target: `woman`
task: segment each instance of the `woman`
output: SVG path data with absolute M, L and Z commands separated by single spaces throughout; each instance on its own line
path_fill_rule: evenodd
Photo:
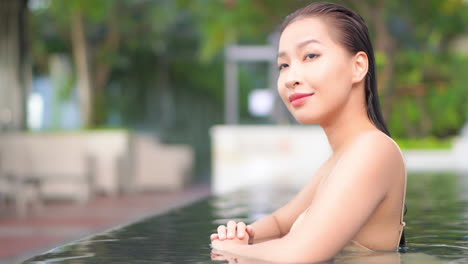
M 282 262 L 312 262 L 328 260 L 343 250 L 362 251 L 395 251 L 404 243 L 403 228 L 403 214 L 406 186 L 406 172 L 404 160 L 397 144 L 391 139 L 381 114 L 377 93 L 374 55 L 366 24 L 360 16 L 347 8 L 335 4 L 322 2 L 312 4 L 289 15 L 282 26 L 278 57 L 279 76 L 278 87 L 279 94 L 289 110 L 298 122 L 305 124 L 318 124 L 324 129 L 332 149 L 332 155 L 315 173 L 293 200 L 273 213 L 247 226 L 243 223 L 228 222 L 227 226 L 219 226 L 216 234 L 211 235 L 212 247 L 217 250 L 251 258 Z

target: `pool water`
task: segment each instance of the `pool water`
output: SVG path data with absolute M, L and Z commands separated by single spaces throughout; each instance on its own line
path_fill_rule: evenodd
M 59 247 L 41 255 L 36 256 L 23 263 L 49 263 L 217 263 L 221 262 L 212 260 L 209 236 L 219 224 L 224 224 L 230 219 L 249 222 L 270 213 L 293 197 L 299 188 L 275 186 L 262 186 L 220 196 L 213 196 L 184 207 L 173 210 L 163 215 L 156 216 L 82 240 Z M 406 224 L 407 246 L 398 253 L 350 254 L 337 256 L 331 263 L 468 263 L 468 176 L 452 173 L 435 173 L 431 174 L 408 174 L 407 204 L 408 210 L 405 218 Z M 265 263 L 248 259 L 238 258 L 239 263 Z

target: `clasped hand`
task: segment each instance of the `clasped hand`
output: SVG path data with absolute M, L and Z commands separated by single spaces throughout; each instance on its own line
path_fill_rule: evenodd
M 230 220 L 226 226 L 222 225 L 218 226 L 217 233 L 213 233 L 210 237 L 212 247 L 219 250 L 223 250 L 226 245 L 233 244 L 238 244 L 245 245 L 253 242 L 254 232 L 253 227 L 242 222 L 237 222 Z

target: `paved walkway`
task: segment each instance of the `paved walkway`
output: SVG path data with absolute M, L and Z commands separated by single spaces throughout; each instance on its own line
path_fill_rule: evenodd
M 13 208 L 0 207 L 0 264 L 18 263 L 32 256 L 42 253 L 55 247 L 120 225 L 127 224 L 145 217 L 164 212 L 207 196 L 211 193 L 208 185 L 196 185 L 177 192 L 160 192 L 118 197 L 100 197 L 88 203 L 82 205 L 71 203 L 62 203 L 46 204 L 40 214 L 30 216 L 24 219 L 18 219 L 14 214 Z

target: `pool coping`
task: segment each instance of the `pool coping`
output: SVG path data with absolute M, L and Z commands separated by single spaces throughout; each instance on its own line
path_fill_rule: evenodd
M 59 238 L 51 234 L 53 242 L 46 243 L 40 246 L 25 250 L 17 254 L 12 255 L 0 260 L 0 264 L 21 263 L 37 255 L 46 253 L 59 247 L 85 239 L 89 238 L 100 233 L 107 232 L 133 223 L 137 221 L 141 221 L 149 217 L 163 214 L 173 209 L 185 206 L 205 198 L 212 194 L 209 184 L 204 183 L 189 186 L 179 191 L 171 191 L 152 193 L 145 193 L 122 197 L 105 197 L 106 202 L 96 205 L 100 201 L 93 201 L 86 205 L 79 208 L 84 216 L 89 216 L 89 213 L 98 210 L 109 210 L 115 214 L 107 218 L 103 221 L 73 230 L 69 230 L 70 234 L 65 237 Z M 45 220 L 43 216 L 36 216 L 23 220 L 13 218 L 9 218 L 8 229 L 16 227 L 18 231 L 23 228 L 34 230 L 34 223 L 37 228 L 54 228 L 43 223 L 53 218 L 48 214 Z M 69 227 L 73 228 L 80 219 L 70 218 L 67 223 L 61 223 L 65 229 Z M 131 205 L 139 201 L 146 203 L 141 209 Z M 65 206 L 74 206 L 72 205 L 63 205 L 62 207 L 56 208 L 44 208 L 50 212 L 59 210 Z M 0 218 L 0 223 L 6 219 Z M 106 207 L 110 204 L 114 208 Z M 98 208 L 103 205 L 106 206 L 105 208 Z

